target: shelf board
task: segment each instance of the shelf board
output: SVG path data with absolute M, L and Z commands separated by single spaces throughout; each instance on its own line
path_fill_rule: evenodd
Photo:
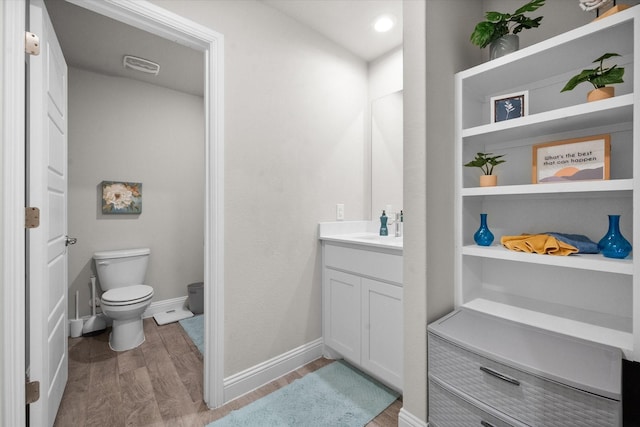
M 507 185 L 491 187 L 478 187 L 462 188 L 461 193 L 462 197 L 494 196 L 507 195 L 527 195 L 540 194 L 540 195 L 561 193 L 563 196 L 569 193 L 587 193 L 610 192 L 614 191 L 618 192 L 633 191 L 633 179 L 620 179 L 618 180 L 586 181 L 576 182 L 515 185 Z
M 500 245 L 493 245 L 488 247 L 473 245 L 462 246 L 462 255 L 502 260 L 561 267 L 613 273 L 625 275 L 633 275 L 633 259 L 624 259 L 622 260 L 607 258 L 599 254 L 578 254 L 567 256 L 541 255 L 512 251 L 507 249 Z
M 631 93 L 600 101 L 576 105 L 526 116 L 520 118 L 463 129 L 462 133 L 463 143 L 479 143 L 484 144 L 506 142 L 518 139 L 531 138 L 543 135 L 555 134 L 582 128 L 591 128 L 629 122 L 633 119 L 634 94 Z
M 604 19 L 593 22 L 519 50 L 510 54 L 478 65 L 457 74 L 460 79 L 465 82 L 465 93 L 472 93 L 478 97 L 491 96 L 507 88 L 521 86 L 547 77 L 552 74 L 560 74 L 582 70 L 592 59 L 594 52 L 616 52 L 622 55 L 633 54 L 634 48 L 634 22 L 637 15 L 637 9 L 631 8 Z M 540 64 L 553 64 L 552 71 Z
M 464 303 L 462 307 L 520 323 L 566 335 L 618 348 L 623 351 L 627 359 L 633 360 L 633 334 L 609 328 L 599 326 L 561 317 L 480 298 Z

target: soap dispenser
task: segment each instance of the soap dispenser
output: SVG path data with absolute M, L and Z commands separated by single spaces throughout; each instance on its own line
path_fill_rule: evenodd
M 380 236 L 388 236 L 388 232 L 387 223 L 388 218 L 384 210 L 383 209 L 380 219 L 380 233 L 379 231 Z

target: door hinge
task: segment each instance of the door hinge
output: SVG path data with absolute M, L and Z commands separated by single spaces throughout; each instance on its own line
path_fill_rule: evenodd
M 40 394 L 40 381 L 27 381 L 25 386 L 26 396 L 26 404 L 30 404 L 35 402 L 39 400 Z
M 39 227 L 40 223 L 40 212 L 39 208 L 33 207 L 25 207 L 25 228 L 30 229 Z
M 25 53 L 36 56 L 40 55 L 40 41 L 39 37 L 35 34 L 30 32 L 25 32 Z

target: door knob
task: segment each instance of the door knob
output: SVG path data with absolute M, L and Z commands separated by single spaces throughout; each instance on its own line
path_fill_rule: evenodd
M 65 242 L 65 246 L 68 246 L 73 245 L 77 243 L 77 238 L 68 237 L 67 235 Z

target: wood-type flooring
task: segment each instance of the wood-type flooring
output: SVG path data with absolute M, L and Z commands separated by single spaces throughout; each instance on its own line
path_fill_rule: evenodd
M 308 364 L 286 375 L 215 410 L 209 410 L 202 400 L 202 381 L 203 363 L 201 355 L 179 323 L 158 326 L 153 319 L 144 319 L 146 341 L 136 349 L 123 352 L 113 352 L 108 345 L 108 332 L 92 337 L 69 338 L 69 378 L 54 427 L 147 427 L 201 427 L 286 385 L 303 376 L 333 362 L 322 358 Z M 389 427 L 398 425 L 398 414 L 402 404 L 400 400 L 396 401 L 369 423 L 366 427 Z

